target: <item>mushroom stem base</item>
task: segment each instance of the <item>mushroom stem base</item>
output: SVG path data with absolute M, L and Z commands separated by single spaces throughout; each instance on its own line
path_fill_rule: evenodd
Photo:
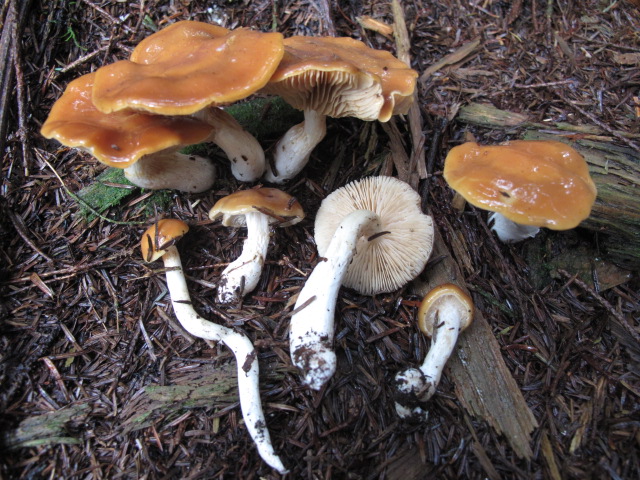
M 258 180 L 264 173 L 266 164 L 264 151 L 256 138 L 243 128 L 233 116 L 218 107 L 208 107 L 199 112 L 195 116 L 216 128 L 208 140 L 214 143 L 224 151 L 231 163 L 232 174 L 238 180 L 244 182 L 252 182 Z
M 274 169 L 267 168 L 264 178 L 267 182 L 280 184 L 296 176 L 308 162 L 311 153 L 326 135 L 326 116 L 313 110 L 304 110 L 304 122 L 290 128 L 277 143 L 274 149 Z
M 265 214 L 258 212 L 247 212 L 245 216 L 247 231 L 247 237 L 244 243 L 241 255 L 224 269 L 221 275 L 217 295 L 218 303 L 231 303 L 239 301 L 243 296 L 255 289 L 258 284 L 268 249 L 269 239 L 269 219 Z
M 153 189 L 174 189 L 190 193 L 201 193 L 211 188 L 216 180 L 215 167 L 209 159 L 200 156 L 183 154 L 173 150 L 142 156 L 137 162 L 124 169 L 125 177 L 134 184 L 142 188 Z
M 304 384 L 317 391 L 334 375 L 336 368 L 336 356 L 333 350 L 335 306 L 339 289 L 356 250 L 358 239 L 363 235 L 368 236 L 379 232 L 379 217 L 373 212 L 366 210 L 357 210 L 346 216 L 340 224 L 330 243 L 326 252 L 326 259 L 321 259 L 308 278 L 299 294 L 295 307 L 297 313 L 292 316 L 290 328 L 290 349 L 293 363 L 302 371 Z
M 488 219 L 491 230 L 493 230 L 501 241 L 505 243 L 515 243 L 526 239 L 535 237 L 539 233 L 540 228 L 536 226 L 523 225 L 515 222 L 507 218 L 502 214 L 497 212 L 493 212 L 489 215 Z

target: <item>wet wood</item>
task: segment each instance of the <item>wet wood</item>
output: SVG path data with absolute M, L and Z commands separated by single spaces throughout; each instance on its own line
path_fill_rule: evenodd
M 65 444 L 81 444 L 82 430 L 78 427 L 83 424 L 84 419 L 89 415 L 91 408 L 88 404 L 84 403 L 67 407 L 37 416 L 29 417 L 22 421 L 16 429 L 6 432 L 2 438 L 2 443 L 5 448 L 12 450 L 25 447 L 30 447 Z
M 640 152 L 628 146 L 622 146 L 614 142 L 615 138 L 595 125 L 573 125 L 566 123 L 543 124 L 530 121 L 528 115 L 501 110 L 489 105 L 475 103 L 461 108 L 456 120 L 461 123 L 471 125 L 479 125 L 490 129 L 511 130 L 523 139 L 558 140 L 569 144 L 582 154 L 589 165 L 590 171 L 598 190 L 598 195 L 590 217 L 580 225 L 599 234 L 599 242 L 608 259 L 621 266 L 631 269 L 640 269 L 640 210 L 638 206 L 637 193 L 640 188 Z M 628 137 L 640 138 L 640 135 L 624 134 Z

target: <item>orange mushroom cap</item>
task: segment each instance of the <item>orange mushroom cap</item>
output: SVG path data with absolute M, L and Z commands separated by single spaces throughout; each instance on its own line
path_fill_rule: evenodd
M 454 308 L 458 311 L 458 315 L 461 325 L 460 329 L 464 330 L 472 323 L 475 309 L 472 299 L 458 286 L 450 283 L 446 283 L 435 287 L 426 294 L 421 302 L 417 315 L 419 329 L 429 338 L 433 337 L 433 329 L 435 325 L 439 309 L 445 306 L 448 308 Z
M 519 224 L 550 228 L 556 230 L 572 229 L 589 216 L 597 193 L 595 185 L 590 176 L 587 164 L 583 156 L 566 144 L 556 141 L 534 141 L 513 141 L 499 146 L 483 146 L 471 141 L 452 148 L 445 159 L 444 176 L 449 185 L 474 206 L 499 213 Z
M 261 88 L 266 84 L 278 65 L 284 53 L 283 38 L 280 33 L 263 33 L 243 28 L 231 30 L 197 21 L 181 21 L 153 34 L 142 41 L 134 50 L 129 60 L 123 60 L 101 68 L 97 72 L 93 95 L 93 101 L 97 108 L 105 113 L 131 108 L 167 115 L 188 115 L 196 112 L 207 106 L 227 104 L 243 99 Z
M 301 110 L 310 109 L 331 117 L 352 116 L 366 120 L 388 121 L 393 114 L 406 113 L 413 99 L 418 73 L 388 52 L 367 47 L 363 42 L 350 38 L 293 36 L 284 40 L 285 55 L 264 91 L 282 96 L 288 103 Z
M 141 238 L 141 251 L 143 259 L 147 262 L 152 262 L 160 258 L 166 253 L 166 249 L 174 244 L 185 234 L 189 231 L 189 226 L 181 220 L 177 219 L 162 219 L 155 223 L 144 232 Z
M 109 114 L 98 111 L 90 99 L 96 73 L 90 73 L 76 79 L 69 84 L 60 98 L 55 102 L 47 119 L 41 128 L 42 135 L 47 138 L 54 138 L 66 146 L 81 148 L 89 152 L 102 162 L 112 167 L 125 168 L 136 162 L 140 157 L 176 146 L 196 144 L 205 140 L 213 131 L 213 127 L 204 122 L 190 117 L 158 116 L 132 110 L 124 110 Z
M 236 192 L 222 198 L 210 209 L 209 216 L 212 221 L 222 216 L 222 224 L 226 226 L 241 226 L 245 225 L 244 214 L 251 212 L 260 212 L 269 216 L 270 223 L 274 223 L 278 226 L 289 226 L 299 222 L 305 218 L 304 210 L 296 198 L 285 192 L 274 188 L 255 188 Z

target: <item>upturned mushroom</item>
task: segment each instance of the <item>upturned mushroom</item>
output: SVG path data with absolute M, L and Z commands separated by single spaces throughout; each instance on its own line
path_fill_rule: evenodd
M 388 52 L 367 47 L 363 42 L 350 38 L 292 36 L 284 40 L 285 54 L 276 71 L 262 92 L 279 95 L 294 107 L 304 112 L 304 121 L 290 129 L 275 146 L 273 167 L 266 170 L 265 178 L 268 182 L 282 183 L 298 174 L 306 164 L 312 151 L 326 134 L 326 116 L 337 118 L 350 116 L 368 121 L 378 120 L 385 123 L 395 114 L 406 113 L 411 105 L 418 73 Z
M 474 314 L 474 306 L 470 297 L 457 286 L 453 284 L 443 284 L 433 289 L 423 298 L 417 316 L 419 329 L 428 337 L 432 339 L 431 347 L 420 368 L 411 368 L 398 373 L 395 378 L 396 396 L 395 404 L 398 415 L 403 418 L 424 418 L 427 414 L 422 405 L 430 399 L 435 393 L 443 372 L 444 366 L 452 353 L 460 332 L 467 328 L 472 322 Z
M 248 430 L 257 447 L 258 452 L 265 462 L 281 473 L 287 472 L 280 458 L 275 454 L 267 428 L 261 402 L 259 388 L 259 368 L 257 355 L 252 343 L 244 333 L 220 325 L 207 320 L 199 315 L 193 307 L 182 268 L 181 259 L 175 244 L 188 230 L 187 224 L 177 219 L 164 219 L 157 222 L 144 232 L 141 239 L 141 248 L 143 259 L 149 263 L 162 258 L 166 271 L 167 286 L 176 318 L 188 333 L 200 338 L 224 343 L 233 353 L 237 363 L 238 385 L 241 410 Z
M 245 295 L 255 289 L 258 284 L 267 253 L 270 236 L 270 226 L 286 227 L 301 222 L 305 215 L 300 203 L 292 196 L 280 190 L 272 188 L 257 188 L 235 192 L 221 199 L 210 209 L 209 216 L 212 221 L 222 217 L 222 225 L 240 227 L 245 226 L 247 230 L 247 236 L 244 242 L 241 255 L 227 266 L 221 275 L 217 293 L 217 300 L 221 303 L 231 303 L 239 301 Z
M 373 295 L 396 290 L 414 279 L 424 268 L 432 250 L 434 230 L 431 217 L 420 212 L 420 196 L 406 183 L 391 177 L 370 177 L 351 183 L 335 191 L 324 199 L 317 213 L 314 233 L 320 259 L 299 293 L 290 325 L 290 350 L 293 363 L 301 370 L 304 384 L 318 391 L 333 375 L 336 368 L 336 356 L 333 346 L 336 301 L 339 289 L 343 285 L 365 295 Z
M 92 96 L 93 104 L 105 114 L 126 109 L 133 109 L 161 115 L 193 115 L 215 127 L 215 133 L 209 140 L 219 146 L 229 158 L 234 176 L 241 181 L 254 181 L 261 177 L 265 168 L 264 151 L 255 138 L 240 126 L 233 117 L 217 107 L 226 105 L 248 97 L 266 84 L 278 65 L 284 53 L 283 38 L 280 33 L 263 33 L 243 28 L 231 30 L 197 21 L 179 21 L 147 37 L 133 51 L 129 60 L 122 60 L 98 69 Z
M 90 99 L 96 73 L 90 73 L 72 81 L 54 104 L 48 117 L 40 129 L 45 138 L 54 138 L 64 145 L 87 151 L 101 162 L 113 167 L 124 169 L 125 176 L 134 184 L 143 188 L 156 189 L 176 189 L 187 192 L 198 193 L 211 188 L 216 178 L 214 165 L 209 159 L 195 155 L 181 154 L 179 148 L 205 141 L 213 134 L 214 128 L 207 123 L 194 118 L 181 116 L 161 116 L 130 110 L 122 110 L 108 115 L 97 110 Z
M 506 243 L 516 242 L 536 235 L 541 227 L 557 230 L 572 229 L 589 216 L 597 194 L 596 187 L 589 174 L 588 166 L 583 156 L 570 146 L 558 141 L 531 140 L 527 141 L 512 141 L 498 146 L 483 146 L 471 141 L 452 148 L 446 157 L 443 174 L 450 187 L 459 193 L 471 204 L 482 209 L 492 211 L 489 221 L 498 237 Z

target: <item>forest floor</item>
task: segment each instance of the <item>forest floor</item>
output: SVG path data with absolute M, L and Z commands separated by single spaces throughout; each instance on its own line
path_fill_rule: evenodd
M 161 267 L 143 262 L 139 250 L 140 233 L 160 217 L 178 217 L 192 228 L 179 245 L 194 305 L 203 316 L 244 329 L 257 346 L 261 370 L 261 391 L 270 435 L 292 478 L 398 479 L 465 478 L 640 479 L 640 287 L 637 265 L 621 262 L 604 247 L 608 234 L 584 227 L 564 232 L 544 231 L 531 241 L 510 245 L 500 244 L 487 226 L 487 214 L 468 205 L 459 210 L 441 172 L 448 149 L 470 137 L 491 144 L 523 136 L 524 129 L 465 123 L 459 114 L 466 106 L 481 104 L 527 116 L 534 123 L 597 127 L 602 141 L 640 154 L 640 6 L 634 1 L 516 0 L 451 0 L 402 2 L 412 67 L 419 71 L 417 116 L 397 118 L 388 124 L 329 118 L 327 134 L 303 172 L 283 187 L 300 201 L 308 215 L 299 225 L 274 231 L 261 282 L 240 306 L 217 305 L 212 295 L 223 267 L 240 254 L 245 230 L 229 229 L 208 219 L 208 210 L 221 197 L 245 186 L 234 179 L 219 151 L 211 150 L 221 179 L 204 194 L 145 191 L 111 179 L 105 182 L 122 194 L 101 216 L 91 216 L 76 197 L 107 169 L 91 156 L 42 137 L 39 131 L 52 105 L 72 79 L 127 56 L 140 40 L 171 23 L 186 19 L 295 35 L 355 37 L 372 47 L 398 53 L 391 1 L 201 1 L 4 0 L 0 13 L 6 39 L 5 95 L 0 213 L 0 419 L 3 435 L 1 478 L 119 479 L 280 478 L 260 458 L 243 423 L 234 386 L 235 360 L 225 347 L 190 337 L 177 328 Z M 366 297 L 342 288 L 336 308 L 338 372 L 327 388 L 315 393 L 304 387 L 290 361 L 287 330 L 295 296 L 318 260 L 312 233 L 314 217 L 321 200 L 336 188 L 367 175 L 400 175 L 416 186 L 474 300 L 497 341 L 501 358 L 535 421 L 524 453 L 486 419 L 472 414 L 446 370 L 425 423 L 401 422 L 394 409 L 393 375 L 423 359 L 429 345 L 414 324 L 419 297 L 411 285 L 390 294 Z M 258 137 L 268 153 L 283 131 L 274 126 Z M 409 169 L 399 173 L 398 148 L 409 158 Z M 391 29 L 371 28 L 370 18 Z M 562 138 L 580 141 L 575 132 Z

